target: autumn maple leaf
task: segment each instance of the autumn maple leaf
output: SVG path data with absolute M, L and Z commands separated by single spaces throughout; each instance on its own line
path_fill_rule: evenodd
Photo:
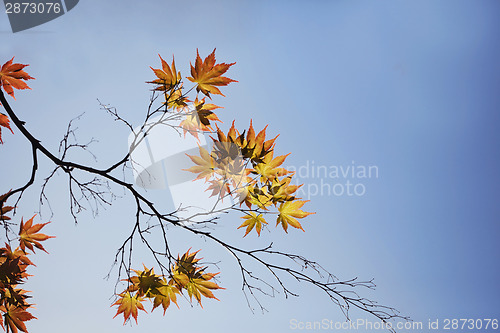
M 8 61 L 1 67 L 0 72 L 0 87 L 4 89 L 8 94 L 14 98 L 14 92 L 13 88 L 22 90 L 23 89 L 31 89 L 23 80 L 35 79 L 30 76 L 22 69 L 29 65 L 25 65 L 17 63 L 13 63 L 14 56 L 12 59 Z
M 2 137 L 2 133 L 1 131 L 2 127 L 5 127 L 11 131 L 13 135 L 13 132 L 10 126 L 9 122 L 9 118 L 5 115 L 1 113 L 0 114 L 0 144 L 3 144 Z
M 218 300 L 209 289 L 224 289 L 216 284 L 216 283 L 199 278 L 194 279 L 190 279 L 189 283 L 185 286 L 191 301 L 193 296 L 197 300 L 201 307 L 203 307 L 201 301 L 201 296 L 204 296 L 208 298 L 212 298 Z
M 198 116 L 195 114 L 191 113 L 186 115 L 186 117 L 179 125 L 183 130 L 184 138 L 187 132 L 188 133 L 189 133 L 199 141 L 198 133 L 203 131 L 203 126 L 200 122 Z
M 263 160 L 263 163 L 260 163 L 255 166 L 255 172 L 261 175 L 261 181 L 273 180 L 278 176 L 283 176 L 289 172 L 283 168 L 279 168 L 290 154 L 279 156 L 273 159 L 273 151 L 272 151 L 266 155 Z
M 181 292 L 172 284 L 166 284 L 161 287 L 157 288 L 158 293 L 154 294 L 153 310 L 161 304 L 164 310 L 164 315 L 169 306 L 171 302 L 174 302 L 178 308 L 176 293 L 177 295 Z
M 0 266 L 0 282 L 1 280 L 0 286 L 5 285 L 6 282 L 8 287 L 9 283 L 11 286 L 22 283 L 23 279 L 28 276 L 25 269 L 27 267 L 21 261 L 20 257 L 10 260 L 5 258 Z M 6 294 L 1 292 L 2 298 L 10 298 L 5 295 Z
M 30 265 L 37 266 L 28 258 L 26 253 L 17 248 L 14 251 L 9 244 L 5 243 L 5 247 L 1 248 L 0 249 L 0 263 L 2 263 L 6 261 L 7 260 L 14 260 L 18 258 L 20 263 L 26 265 Z
M 112 306 L 119 305 L 116 315 L 112 318 L 114 318 L 123 312 L 124 318 L 124 325 L 131 315 L 135 320 L 137 324 L 138 309 L 146 312 L 141 302 L 145 299 L 143 297 L 133 296 L 128 291 L 119 295 L 121 298 L 115 302 Z
M 205 98 L 199 101 L 197 97 L 194 103 L 195 109 L 192 111 L 187 113 L 185 119 L 181 122 L 179 126 L 184 129 L 184 136 L 188 132 L 192 135 L 199 140 L 198 135 L 199 132 L 208 131 L 213 131 L 213 128 L 211 126 L 210 121 L 217 121 L 221 122 L 217 115 L 212 111 L 216 109 L 222 107 L 212 104 L 205 104 Z
M 44 241 L 50 238 L 55 238 L 55 236 L 48 236 L 44 234 L 38 232 L 46 225 L 50 223 L 50 222 L 38 224 L 33 225 L 33 220 L 36 215 L 24 223 L 22 217 L 21 220 L 19 235 L 20 239 L 19 240 L 21 248 L 24 252 L 26 247 L 30 249 L 34 253 L 33 245 L 39 249 L 44 251 L 44 252 L 48 253 L 43 247 L 40 243 L 40 241 Z
M 245 197 L 245 202 L 250 209 L 253 204 L 262 209 L 268 210 L 268 206 L 272 205 L 272 196 L 268 192 L 267 187 L 259 188 L 256 186 L 247 186 L 248 194 L 246 198 Z
M 166 95 L 166 101 L 163 103 L 166 104 L 168 108 L 172 108 L 178 111 L 185 109 L 188 105 L 187 103 L 191 102 L 182 92 L 183 85 L 184 84 L 180 83 L 178 88 L 176 89 L 171 90 L 169 94 Z
M 231 193 L 231 191 L 228 183 L 227 180 L 223 179 L 212 179 L 207 182 L 211 185 L 205 190 L 208 191 L 213 191 L 210 195 L 210 197 L 216 196 L 223 202 L 224 199 L 226 195 Z
M 202 124 L 206 127 L 205 131 L 209 130 L 213 130 L 212 129 L 210 125 L 210 120 L 214 121 L 218 121 L 221 122 L 218 118 L 212 111 L 216 109 L 221 107 L 213 104 L 207 103 L 205 103 L 205 98 L 201 99 L 203 100 L 198 100 L 198 97 L 194 102 L 196 112 L 199 119 Z
M 194 173 L 199 173 L 195 180 L 204 178 L 207 180 L 212 176 L 215 171 L 215 163 L 213 157 L 209 154 L 207 150 L 200 146 L 199 145 L 199 150 L 200 156 L 190 155 L 186 154 L 196 165 L 191 167 L 188 169 L 183 169 L 184 171 L 188 171 Z
M 301 198 L 297 198 L 293 195 L 301 186 L 302 188 L 303 184 L 299 185 L 289 185 L 291 181 L 291 175 L 281 180 L 275 178 L 270 186 L 269 192 L 273 197 L 273 204 L 278 202 L 295 200 Z
M 234 63 L 228 64 L 224 63 L 216 64 L 215 54 L 215 50 L 202 61 L 197 50 L 197 56 L 194 67 L 191 63 L 191 73 L 192 77 L 187 77 L 190 81 L 198 84 L 196 87 L 197 92 L 201 92 L 210 98 L 210 93 L 216 94 L 224 96 L 216 86 L 227 86 L 230 82 L 239 82 L 222 76 Z
M 5 322 L 6 327 L 7 325 L 7 332 L 18 333 L 18 329 L 24 332 L 28 332 L 24 322 L 33 319 L 37 319 L 35 317 L 25 310 L 25 308 L 9 304 L 5 306 L 4 305 L 0 306 L 0 311 L 4 312 Z M 1 322 L 3 328 L 3 323 Z
M 161 286 L 162 286 L 159 276 L 154 273 L 154 269 L 147 269 L 145 266 L 143 271 L 132 270 L 137 274 L 137 276 L 131 277 L 129 281 L 133 283 L 133 289 L 129 288 L 129 291 L 133 291 L 137 290 L 139 296 L 144 296 L 144 295 L 148 296 L 154 290 Z
M 154 72 L 157 77 L 155 81 L 146 82 L 158 85 L 154 90 L 161 91 L 168 91 L 174 88 L 178 84 L 179 84 L 182 78 L 180 72 L 177 72 L 174 58 L 172 61 L 172 66 L 170 67 L 166 61 L 159 55 L 162 65 L 162 69 L 155 69 L 150 67 Z
M 267 124 L 266 127 L 259 132 L 253 141 L 248 140 L 249 144 L 253 144 L 253 150 L 252 161 L 258 163 L 262 163 L 264 157 L 268 154 L 273 151 L 274 143 L 279 135 L 269 140 L 265 141 L 266 134 Z
M 286 233 L 289 225 L 295 228 L 305 231 L 297 220 L 297 218 L 302 218 L 315 213 L 305 212 L 300 209 L 307 201 L 288 201 L 281 204 L 279 208 L 278 207 L 279 213 L 277 220 L 277 226 L 280 222 Z
M 196 267 L 198 263 L 202 258 L 196 258 L 196 256 L 201 250 L 196 251 L 191 253 L 191 251 L 190 253 L 191 247 L 187 252 L 183 254 L 180 258 L 178 257 L 176 261 L 176 265 L 174 267 L 173 271 L 178 273 L 185 274 L 191 276 L 195 274 L 197 269 Z
M 244 237 L 255 227 L 255 229 L 260 237 L 262 226 L 267 224 L 267 223 L 260 213 L 259 215 L 258 215 L 253 212 L 250 212 L 250 215 L 247 215 L 242 217 L 240 217 L 245 219 L 245 221 L 242 225 L 238 227 L 238 229 L 246 226 L 247 228 Z
M 231 142 L 240 146 L 242 156 L 250 159 L 254 164 L 263 163 L 263 158 L 274 149 L 275 141 L 279 135 L 266 141 L 266 132 L 267 126 L 256 135 L 253 126 L 252 121 L 250 121 L 250 126 L 247 133 L 246 140 L 244 136 L 245 132 L 240 135 L 234 127 L 234 122 L 229 131 L 227 137 L 218 127 L 217 133 L 219 142 Z M 218 141 L 216 139 L 212 138 L 214 141 Z

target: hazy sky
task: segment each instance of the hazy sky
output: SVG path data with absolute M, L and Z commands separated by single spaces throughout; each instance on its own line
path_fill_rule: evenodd
M 170 60 L 173 53 L 179 70 L 187 76 L 197 48 L 203 57 L 217 47 L 216 58 L 222 62 L 237 62 L 227 74 L 238 82 L 224 89 L 225 98 L 216 97 L 213 102 L 224 107 L 218 114 L 226 130 L 233 119 L 242 130 L 252 118 L 255 128 L 268 127 L 269 136 L 279 134 L 276 150 L 280 154 L 292 153 L 285 164 L 293 168 L 312 171 L 300 177 L 311 201 L 306 210 L 317 212 L 303 221 L 306 233 L 292 229 L 286 237 L 272 225 L 260 241 L 233 230 L 242 222 L 237 214 L 223 217 L 216 232 L 250 246 L 275 240 L 280 249 L 300 253 L 317 261 L 340 278 L 376 279 L 377 290 L 363 294 L 384 304 L 393 306 L 417 322 L 459 318 L 500 319 L 499 252 L 500 88 L 499 5 L 498 1 L 146 1 L 81 1 L 66 15 L 28 31 L 12 34 L 6 14 L 0 12 L 0 64 L 10 59 L 29 64 L 32 91 L 17 92 L 12 106 L 29 129 L 54 153 L 70 119 L 86 112 L 78 123 L 80 141 L 100 140 L 94 147 L 99 162 L 80 154 L 75 159 L 103 167 L 126 154 L 128 132 L 101 111 L 97 99 L 114 106 L 136 126 L 146 113 L 150 87 L 145 82 L 154 78 L 149 66 L 159 67 L 158 53 Z M 178 252 L 201 248 L 206 260 L 221 261 L 220 302 L 205 300 L 203 309 L 180 300 L 181 309 L 171 308 L 163 318 L 161 311 L 139 315 L 139 325 L 123 325 L 110 306 L 116 274 L 104 281 L 119 247 L 134 223 L 129 197 L 121 199 L 94 219 L 90 213 L 83 213 L 76 227 L 68 211 L 67 180 L 62 173 L 48 188 L 54 217 L 44 205 L 42 221 L 53 220 L 45 231 L 58 237 L 45 243 L 50 255 L 38 253 L 27 289 L 33 291 L 36 319 L 28 324 L 30 332 L 174 332 L 291 332 L 291 321 L 345 320 L 339 309 L 314 287 L 289 281 L 300 298 L 260 298 L 270 312 L 252 314 L 241 291 L 241 279 L 233 257 L 207 241 L 172 230 L 170 238 Z M 0 171 L 2 192 L 17 187 L 29 178 L 31 153 L 19 130 L 13 135 L 3 130 Z M 50 171 L 50 162 L 42 160 L 36 186 L 24 197 L 17 216 L 31 217 L 38 209 L 39 186 Z M 333 176 L 334 169 L 372 166 L 372 177 Z M 137 242 L 135 265 L 151 261 Z M 150 190 L 150 194 L 169 207 L 168 193 Z M 349 180 L 362 195 L 339 193 Z M 329 170 L 328 175 L 311 175 L 317 168 Z M 368 318 L 353 310 L 352 319 Z

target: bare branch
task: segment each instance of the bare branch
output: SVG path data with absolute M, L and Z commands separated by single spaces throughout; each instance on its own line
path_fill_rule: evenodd
M 110 206 L 117 197 L 111 189 L 120 188 L 133 199 L 135 207 L 135 214 L 130 232 L 117 251 L 110 271 L 107 276 L 109 278 L 113 269 L 117 267 L 117 285 L 125 274 L 129 282 L 133 259 L 134 241 L 139 240 L 149 251 L 160 269 L 163 276 L 170 276 L 176 259 L 171 250 L 167 235 L 169 226 L 182 229 L 191 234 L 203 237 L 225 249 L 234 257 L 241 274 L 242 290 L 249 306 L 254 311 L 249 298 L 255 300 L 262 312 L 267 311 L 258 298 L 262 296 L 272 297 L 281 292 L 285 297 L 299 295 L 290 288 L 288 280 L 306 283 L 323 291 L 332 302 L 338 306 L 348 319 L 350 308 L 356 308 L 372 315 L 385 323 L 393 319 L 410 319 L 399 314 L 396 309 L 376 303 L 359 295 L 358 291 L 363 288 L 374 289 L 375 285 L 372 280 L 363 281 L 356 278 L 341 280 L 317 263 L 297 254 L 273 250 L 273 243 L 266 247 L 257 249 L 247 249 L 229 243 L 214 235 L 210 227 L 220 220 L 209 215 L 219 211 L 216 204 L 210 212 L 193 214 L 190 218 L 180 219 L 174 214 L 184 207 L 172 212 L 165 212 L 145 195 L 140 193 L 132 183 L 126 181 L 124 169 L 133 167 L 130 163 L 130 153 L 139 145 L 155 126 L 167 126 L 179 131 L 179 126 L 171 125 L 172 121 L 182 116 L 183 112 L 172 112 L 168 110 L 169 99 L 165 94 L 166 102 L 155 108 L 158 95 L 153 92 L 143 124 L 136 129 L 112 107 L 99 102 L 102 109 L 134 134 L 130 150 L 124 157 L 107 167 L 99 168 L 67 160 L 69 152 L 76 149 L 90 153 L 98 161 L 89 148 L 94 139 L 86 144 L 79 144 L 73 122 L 80 119 L 81 115 L 70 121 L 59 147 L 59 157 L 55 156 L 35 138 L 13 111 L 0 90 L 0 101 L 14 124 L 31 144 L 33 157 L 33 166 L 30 178 L 26 184 L 10 192 L 4 200 L 18 192 L 17 205 L 25 190 L 33 185 L 38 167 L 37 151 L 54 163 L 54 168 L 44 180 L 40 194 L 40 206 L 48 200 L 45 190 L 50 181 L 61 169 L 67 178 L 70 212 L 76 224 L 78 214 L 89 208 L 95 218 L 100 208 Z M 158 229 L 162 237 L 161 248 L 154 248 L 152 239 L 154 229 Z M 255 264 L 272 277 L 271 281 L 266 280 L 261 273 L 254 273 L 248 267 Z M 236 204 L 229 208 L 246 213 L 258 210 L 238 208 Z M 119 167 L 123 167 L 123 174 L 121 178 L 113 173 Z M 206 219 L 188 225 L 193 219 L 205 215 Z M 220 212 L 227 212 L 228 208 L 223 208 Z M 152 120 L 159 114 L 159 119 Z M 8 225 L 4 223 L 6 230 Z

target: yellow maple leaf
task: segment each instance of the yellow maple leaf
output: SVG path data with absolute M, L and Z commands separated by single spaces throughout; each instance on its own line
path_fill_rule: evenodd
M 265 182 L 266 181 L 271 181 L 278 176 L 286 175 L 289 172 L 283 168 L 279 168 L 280 165 L 282 165 L 286 158 L 290 153 L 286 155 L 282 155 L 277 157 L 273 159 L 273 151 L 271 151 L 263 158 L 263 162 L 256 165 L 255 168 L 255 172 L 261 175 L 261 181 Z
M 183 169 L 184 171 L 188 171 L 194 173 L 200 174 L 194 180 L 205 178 L 207 181 L 211 177 L 214 172 L 215 168 L 215 162 L 211 155 L 209 154 L 207 150 L 200 146 L 199 145 L 199 150 L 200 156 L 190 155 L 186 154 L 196 165 L 191 167 L 188 169 Z
M 212 282 L 207 280 L 203 278 L 193 278 L 195 279 L 190 279 L 189 283 L 185 287 L 191 300 L 193 295 L 198 302 L 203 308 L 201 301 L 201 296 L 204 296 L 208 298 L 212 298 L 218 300 L 209 289 L 225 289 Z
M 268 186 L 270 187 L 269 192 L 273 198 L 273 203 L 275 203 L 297 199 L 301 199 L 296 197 L 292 195 L 304 184 L 298 185 L 289 185 L 291 181 L 292 177 L 288 176 L 281 180 L 277 178 L 274 179 L 271 185 Z
M 300 229 L 304 231 L 301 225 L 297 220 L 297 218 L 303 218 L 314 213 L 309 212 L 305 212 L 300 209 L 307 201 L 289 201 L 282 203 L 278 209 L 279 213 L 277 220 L 277 225 L 281 223 L 283 228 L 286 233 L 289 225 L 295 228 Z
M 158 288 L 157 289 L 154 295 L 153 306 L 153 310 L 161 304 L 164 310 L 164 316 L 166 312 L 171 302 L 175 303 L 178 308 L 177 299 L 176 295 L 180 293 L 178 289 L 171 283 L 166 284 L 166 280 L 164 280 L 164 285 Z
M 266 208 L 272 204 L 272 196 L 268 192 L 266 187 L 260 188 L 256 186 L 248 186 L 247 188 L 248 194 L 245 200 L 246 203 L 249 208 L 253 205 L 265 210 L 269 210 Z
M 163 103 L 167 105 L 167 108 L 172 108 L 177 111 L 183 110 L 187 107 L 187 103 L 191 102 L 190 101 L 182 92 L 183 87 L 182 83 L 181 83 L 178 88 L 171 90 L 170 94 L 165 94 L 166 101 Z
M 245 220 L 242 225 L 237 228 L 247 227 L 244 237 L 255 227 L 255 229 L 260 237 L 262 226 L 268 224 L 262 216 L 262 214 L 257 215 L 257 214 L 253 212 L 249 212 L 249 215 L 247 215 L 240 218 L 246 219 Z
M 143 271 L 133 270 L 137 275 L 130 278 L 129 281 L 133 284 L 130 286 L 128 291 L 138 291 L 139 296 L 145 296 L 149 297 L 152 291 L 163 285 L 162 284 L 159 276 L 155 274 L 153 268 L 147 270 L 145 266 Z

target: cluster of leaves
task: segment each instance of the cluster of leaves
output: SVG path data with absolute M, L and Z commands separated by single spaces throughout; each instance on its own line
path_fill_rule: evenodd
M 35 79 L 30 76 L 23 70 L 27 65 L 17 63 L 13 63 L 14 56 L 12 59 L 8 61 L 1 67 L 0 72 L 0 87 L 11 96 L 15 99 L 13 88 L 18 89 L 31 89 L 23 80 Z M 0 113 L 0 143 L 3 143 L 1 130 L 3 126 L 8 129 L 13 133 L 9 123 L 9 119 L 6 114 Z
M 300 186 L 290 184 L 293 173 L 280 167 L 288 155 L 273 157 L 276 137 L 266 141 L 266 127 L 256 135 L 251 122 L 249 130 L 241 133 L 232 125 L 226 136 L 216 124 L 216 132 L 212 126 L 216 122 L 221 122 L 214 112 L 219 106 L 207 102 L 206 98 L 212 99 L 211 94 L 224 96 L 218 87 L 226 86 L 235 80 L 222 76 L 235 63 L 216 63 L 215 50 L 203 60 L 198 53 L 193 67 L 191 63 L 191 76 L 186 78 L 195 84 L 197 94 L 194 101 L 190 100 L 185 92 L 181 73 L 177 70 L 174 58 L 170 66 L 160 55 L 161 69 L 151 68 L 157 79 L 147 82 L 155 85 L 154 90 L 164 95 L 164 112 L 177 112 L 183 116 L 180 126 L 183 130 L 197 138 L 199 133 L 206 132 L 216 134 L 216 138 L 212 136 L 213 146 L 211 153 L 199 146 L 200 156 L 189 156 L 195 165 L 186 171 L 199 174 L 195 180 L 204 179 L 209 185 L 208 190 L 212 191 L 211 196 L 216 196 L 223 200 L 225 196 L 239 197 L 241 206 L 244 202 L 248 208 L 244 217 L 245 221 L 240 227 L 247 227 L 245 237 L 254 227 L 259 236 L 263 225 L 267 224 L 262 214 L 268 214 L 271 205 L 278 209 L 277 223 L 286 231 L 289 225 L 303 230 L 297 219 L 313 214 L 299 210 L 307 201 L 300 201 L 293 195 Z M 153 269 L 131 270 L 136 275 L 127 279 L 128 285 L 113 305 L 118 306 L 116 315 L 123 314 L 125 323 L 129 320 L 131 315 L 137 323 L 138 310 L 145 311 L 142 302 L 149 298 L 153 304 L 153 310 L 161 305 L 165 312 L 172 302 L 177 305 L 177 295 L 186 290 L 190 300 L 194 297 L 200 305 L 202 296 L 216 299 L 211 290 L 222 288 L 210 280 L 219 273 L 205 273 L 206 267 L 199 267 L 196 254 L 188 251 L 182 257 L 178 257 L 169 276 L 155 274 Z M 192 102 L 192 107 L 187 105 Z
M 245 214 L 242 218 L 246 220 L 238 228 L 246 227 L 245 236 L 255 228 L 259 237 L 263 226 L 268 224 L 263 214 L 277 214 L 276 225 L 280 224 L 286 233 L 289 226 L 304 230 L 298 220 L 314 213 L 305 212 L 300 209 L 307 201 L 301 201 L 294 194 L 301 185 L 290 185 L 294 173 L 281 167 L 288 155 L 274 156 L 275 138 L 266 140 L 266 130 L 267 126 L 256 135 L 251 122 L 248 131 L 239 132 L 234 126 L 234 121 L 227 135 L 217 127 L 217 137 L 211 137 L 213 141 L 213 146 L 210 154 L 204 147 L 199 147 L 200 156 L 189 156 L 196 165 L 186 170 L 198 174 L 197 179 L 203 179 L 210 184 L 211 196 L 218 196 L 221 200 L 228 195 L 238 199 L 241 204 L 245 203 L 248 209 L 244 210 Z M 270 211 L 271 206 L 276 208 L 277 212 Z
M 224 289 L 211 280 L 219 273 L 209 273 L 205 271 L 208 266 L 200 266 L 199 262 L 202 258 L 196 258 L 198 251 L 191 253 L 188 251 L 182 257 L 178 257 L 171 269 L 171 273 L 168 279 L 163 275 L 156 275 L 153 268 L 147 269 L 145 266 L 143 271 L 133 270 L 136 275 L 126 280 L 129 284 L 127 288 L 119 295 L 119 299 L 114 303 L 118 308 L 116 315 L 123 314 L 124 318 L 124 324 L 129 320 L 131 315 L 137 323 L 138 310 L 146 311 L 142 303 L 147 299 L 152 300 L 153 306 L 152 311 L 161 305 L 165 313 L 172 301 L 178 308 L 177 297 L 185 291 L 189 297 L 189 301 L 192 302 L 193 296 L 201 306 L 202 297 L 217 299 L 213 294 L 211 290 Z
M 33 182 L 37 168 L 37 151 L 41 152 L 57 166 L 53 173 L 61 167 L 70 177 L 70 183 L 75 182 L 82 192 L 89 191 L 96 202 L 107 202 L 101 197 L 102 193 L 77 182 L 71 174 L 72 170 L 79 169 L 111 181 L 129 190 L 136 200 L 137 209 L 136 222 L 132 233 L 119 250 L 115 259 L 122 253 L 120 268 L 125 267 L 128 275 L 127 286 L 112 306 L 118 306 L 116 316 L 123 314 L 125 323 L 132 316 L 137 323 L 138 310 L 145 311 L 143 303 L 147 298 L 153 303 L 153 310 L 161 305 L 165 313 L 172 302 L 177 305 L 177 296 L 182 295 L 192 304 L 193 298 L 201 305 L 202 297 L 217 299 L 211 291 L 223 288 L 212 281 L 218 273 L 208 273 L 194 253 L 187 252 L 180 257 L 173 258 L 165 237 L 166 253 L 157 252 L 150 247 L 154 257 L 159 262 L 158 254 L 169 258 L 171 264 L 167 267 L 162 265 L 162 274 L 156 275 L 153 269 L 133 270 L 130 266 L 134 233 L 139 232 L 142 240 L 148 244 L 144 236 L 151 228 L 140 229 L 140 216 L 156 216 L 165 235 L 162 222 L 169 222 L 216 241 L 236 257 L 243 276 L 243 290 L 248 289 L 253 296 L 253 290 L 265 291 L 247 282 L 251 280 L 262 282 L 274 291 L 274 287 L 257 277 L 244 267 L 238 253 L 258 262 L 272 273 L 286 295 L 294 295 L 283 283 L 278 273 L 282 273 L 321 288 L 344 312 L 353 306 L 372 314 L 384 322 L 392 318 L 407 318 L 399 315 L 395 309 L 383 306 L 376 306 L 374 302 L 358 296 L 355 292 L 337 289 L 338 286 L 374 288 L 372 281 L 358 282 L 354 279 L 339 281 L 315 262 L 298 255 L 271 250 L 271 245 L 263 249 L 248 251 L 228 244 L 209 233 L 183 225 L 157 210 L 153 203 L 137 192 L 133 186 L 109 174 L 117 167 L 130 161 L 130 154 L 109 168 L 101 170 L 71 162 L 66 162 L 50 153 L 38 140 L 29 133 L 6 102 L 1 89 L 14 98 L 14 89 L 30 89 L 25 81 L 33 78 L 22 70 L 28 65 L 14 64 L 12 58 L 0 68 L 0 96 L 11 119 L 31 143 L 34 154 L 32 176 L 26 185 L 0 197 L 0 221 L 7 231 L 12 231 L 11 218 L 6 215 L 15 208 L 4 205 L 10 196 L 17 192 L 23 193 Z M 238 228 L 246 228 L 244 237 L 254 229 L 260 237 L 261 229 L 269 223 L 263 216 L 276 215 L 276 226 L 281 225 L 286 233 L 289 226 L 304 230 L 298 220 L 315 213 L 306 212 L 301 209 L 307 201 L 301 200 L 295 194 L 301 185 L 291 185 L 294 173 L 281 167 L 288 155 L 274 157 L 276 137 L 266 140 L 266 127 L 256 134 L 251 120 L 248 130 L 238 131 L 233 124 L 226 135 L 215 123 L 221 121 L 214 111 L 221 107 L 206 101 L 214 95 L 224 96 L 219 88 L 236 81 L 223 76 L 234 63 L 216 63 L 215 50 L 203 60 L 198 53 L 193 67 L 191 63 L 191 76 L 186 78 L 196 85 L 185 92 L 181 74 L 176 68 L 174 59 L 170 65 L 161 58 L 161 69 L 152 69 L 157 78 L 149 82 L 155 86 L 153 90 L 162 94 L 165 100 L 157 110 L 151 112 L 151 107 L 157 95 L 153 96 L 143 129 L 152 115 L 158 112 L 180 115 L 183 119 L 179 126 L 184 130 L 184 136 L 188 133 L 198 138 L 198 133 L 211 132 L 213 145 L 210 151 L 199 147 L 200 156 L 189 156 L 194 164 L 188 171 L 197 174 L 196 180 L 205 180 L 212 195 L 222 200 L 229 197 L 238 201 L 232 208 L 244 213 L 244 221 Z M 28 310 L 33 306 L 27 302 L 28 292 L 19 287 L 29 276 L 26 271 L 28 266 L 35 265 L 27 258 L 37 248 L 46 252 L 41 243 L 51 237 L 39 232 L 47 223 L 33 224 L 34 216 L 25 223 L 21 219 L 18 237 L 19 244 L 13 251 L 9 242 L 0 251 L 0 325 L 8 332 L 27 331 L 25 322 L 35 318 Z M 277 266 L 262 259 L 259 255 L 272 255 L 287 258 L 303 266 L 301 271 L 285 266 Z M 0 144 L 2 126 L 11 131 L 9 116 L 0 113 Z M 129 265 L 124 260 L 126 243 L 130 244 Z M 319 275 L 318 279 L 303 272 L 309 267 Z M 131 125 L 114 111 L 108 111 L 132 129 Z M 186 95 L 195 88 L 197 94 L 191 101 Z M 140 203 L 146 204 L 153 212 L 146 212 Z M 65 149 L 76 146 L 85 149 L 85 145 L 69 145 Z
M 24 222 L 22 217 L 17 240 L 19 244 L 14 250 L 8 242 L 0 250 L 0 313 L 0 324 L 5 331 L 16 333 L 20 331 L 27 332 L 25 322 L 36 318 L 28 311 L 33 305 L 26 300 L 30 297 L 27 291 L 18 286 L 24 284 L 29 276 L 27 269 L 29 265 L 36 266 L 27 256 L 35 253 L 35 247 L 47 253 L 41 242 L 54 237 L 43 234 L 39 231 L 50 222 L 45 223 L 33 224 L 35 216 Z M 14 89 L 31 89 L 24 80 L 35 79 L 22 70 L 28 65 L 13 63 L 14 57 L 2 66 L 0 70 L 0 88 L 14 98 Z M 10 192 L 0 196 L 0 223 L 7 227 L 11 224 L 11 217 L 6 214 L 14 210 L 14 206 L 7 206 L 6 202 Z M 13 132 L 10 126 L 10 121 L 7 115 L 0 113 L 0 143 L 3 144 L 1 132 L 3 126 Z
M 3 314 L 0 317 L 0 325 L 8 332 L 18 333 L 18 331 L 27 332 L 25 322 L 35 318 L 28 310 L 34 304 L 28 304 L 27 299 L 31 297 L 27 295 L 27 291 L 19 287 L 30 276 L 27 272 L 27 267 L 35 264 L 28 258 L 29 252 L 35 253 L 34 247 L 47 252 L 40 242 L 54 237 L 39 233 L 42 228 L 49 223 L 33 224 L 34 216 L 24 223 L 22 217 L 21 220 L 18 240 L 19 244 L 14 250 L 7 242 L 4 247 L 0 248 L 0 312 Z M 0 221 L 3 223 L 12 219 L 6 214 L 13 210 L 15 207 L 2 205 L 0 207 Z M 0 197 L 0 202 L 5 203 L 6 193 Z
M 286 233 L 289 226 L 303 230 L 298 220 L 312 214 L 301 210 L 306 201 L 301 201 L 294 194 L 301 185 L 290 185 L 294 173 L 280 167 L 288 155 L 274 157 L 275 138 L 266 140 L 266 127 L 256 134 L 251 121 L 248 131 L 238 132 L 233 123 L 226 136 L 216 124 L 216 137 L 211 137 L 213 141 L 212 149 L 210 153 L 204 147 L 199 147 L 199 156 L 189 156 L 195 165 L 186 170 L 198 174 L 195 180 L 203 179 L 209 184 L 207 190 L 222 200 L 226 197 L 238 198 L 241 204 L 245 203 L 248 208 L 245 212 L 244 221 L 240 228 L 246 227 L 245 237 L 254 228 L 259 236 L 264 225 L 269 224 L 264 217 L 265 214 L 277 214 L 276 225 L 281 225 Z M 155 91 L 163 91 L 167 108 L 186 112 L 186 118 L 179 124 L 184 130 L 184 135 L 188 132 L 198 138 L 198 132 L 213 132 L 212 122 L 221 121 L 213 111 L 221 107 L 204 101 L 207 97 L 211 99 L 211 93 L 224 96 L 218 87 L 237 81 L 222 76 L 233 64 L 216 64 L 215 50 L 203 60 L 197 54 L 195 65 L 191 65 L 191 76 L 187 79 L 196 84 L 196 92 L 205 95 L 201 100 L 197 94 L 191 112 L 187 106 L 190 101 L 182 91 L 183 86 L 181 73 L 176 70 L 175 62 L 170 66 L 160 57 L 163 69 L 153 69 L 157 79 L 148 83 L 156 84 Z M 270 211 L 271 206 L 275 208 L 275 212 Z
M 268 223 L 262 215 L 272 213 L 268 210 L 273 206 L 277 209 L 277 222 L 286 232 L 289 225 L 304 230 L 297 220 L 310 214 L 299 209 L 306 203 L 293 195 L 300 186 L 290 184 L 293 173 L 280 167 L 288 155 L 273 157 L 276 137 L 266 141 L 266 127 L 256 135 L 251 122 L 249 129 L 240 134 L 233 123 L 226 136 L 217 125 L 213 128 L 214 122 L 221 122 L 214 111 L 221 107 L 206 101 L 214 95 L 224 96 L 219 88 L 238 81 L 223 76 L 234 63 L 216 63 L 215 50 L 203 60 L 198 52 L 188 80 L 195 84 L 196 95 L 194 100 L 190 100 L 185 92 L 181 73 L 177 70 L 174 58 L 170 66 L 160 55 L 161 69 L 151 68 L 157 78 L 148 82 L 154 85 L 154 90 L 163 94 L 165 112 L 177 112 L 184 116 L 180 126 L 184 131 L 198 138 L 198 133 L 208 132 L 216 135 L 213 139 L 213 147 L 210 153 L 200 146 L 200 156 L 189 156 L 196 165 L 187 170 L 198 174 L 197 179 L 205 179 L 212 196 L 218 196 L 222 201 L 226 195 L 239 198 L 240 206 L 246 203 L 244 221 L 240 228 L 246 227 L 245 237 L 254 228 L 259 236 L 263 226 Z M 153 310 L 161 305 L 165 312 L 171 302 L 177 304 L 177 296 L 185 290 L 191 302 L 193 296 L 200 305 L 202 296 L 216 299 L 211 290 L 223 289 L 211 280 L 219 273 L 206 273 L 206 267 L 200 267 L 196 254 L 188 251 L 175 261 L 168 276 L 155 274 L 153 269 L 132 270 L 136 275 L 127 279 L 128 286 L 113 305 L 118 306 L 117 315 L 123 313 L 125 322 L 132 316 L 137 322 L 137 310 L 144 310 L 143 301 L 149 298 L 153 303 Z M 26 249 L 34 251 L 33 246 L 44 250 L 40 242 L 50 237 L 37 233 L 45 224 L 32 225 L 33 218 L 24 224 L 21 220 L 21 230 L 19 234 L 19 247 L 13 252 L 8 244 L 2 250 L 2 303 L 0 310 L 4 312 L 5 321 L 12 331 L 18 328 L 25 332 L 23 321 L 33 318 L 26 310 L 30 306 L 26 301 L 25 291 L 14 288 L 27 277 L 26 267 L 32 264 L 26 256 Z M 22 70 L 28 65 L 16 64 L 11 60 L 2 66 L 0 73 L 0 87 L 13 97 L 15 89 L 30 89 L 24 80 L 34 79 Z M 0 113 L 0 126 L 11 130 L 8 117 Z M 9 219 L 4 215 L 13 207 L 4 207 L 1 212 L 0 219 L 5 220 Z
M 188 107 L 188 103 L 192 102 L 184 91 L 181 73 L 176 68 L 174 58 L 172 61 L 171 67 L 160 55 L 162 69 L 155 69 L 151 67 L 157 79 L 147 82 L 155 85 L 154 90 L 162 92 L 164 96 L 165 100 L 166 111 L 173 110 L 173 111 L 182 112 L 185 118 L 180 125 L 184 130 L 184 134 L 189 133 L 198 138 L 198 132 L 211 132 L 213 129 L 211 122 L 220 121 L 213 111 L 221 107 L 210 103 L 206 103 L 205 97 L 200 99 L 196 96 L 192 108 Z M 201 58 L 198 52 L 194 67 L 191 63 L 191 76 L 186 78 L 190 81 L 196 83 L 196 92 L 201 92 L 207 97 L 211 99 L 210 93 L 224 96 L 218 87 L 227 85 L 232 82 L 238 82 L 222 76 L 234 63 L 228 64 L 224 63 L 216 64 L 215 54 L 215 50 L 203 60 Z

